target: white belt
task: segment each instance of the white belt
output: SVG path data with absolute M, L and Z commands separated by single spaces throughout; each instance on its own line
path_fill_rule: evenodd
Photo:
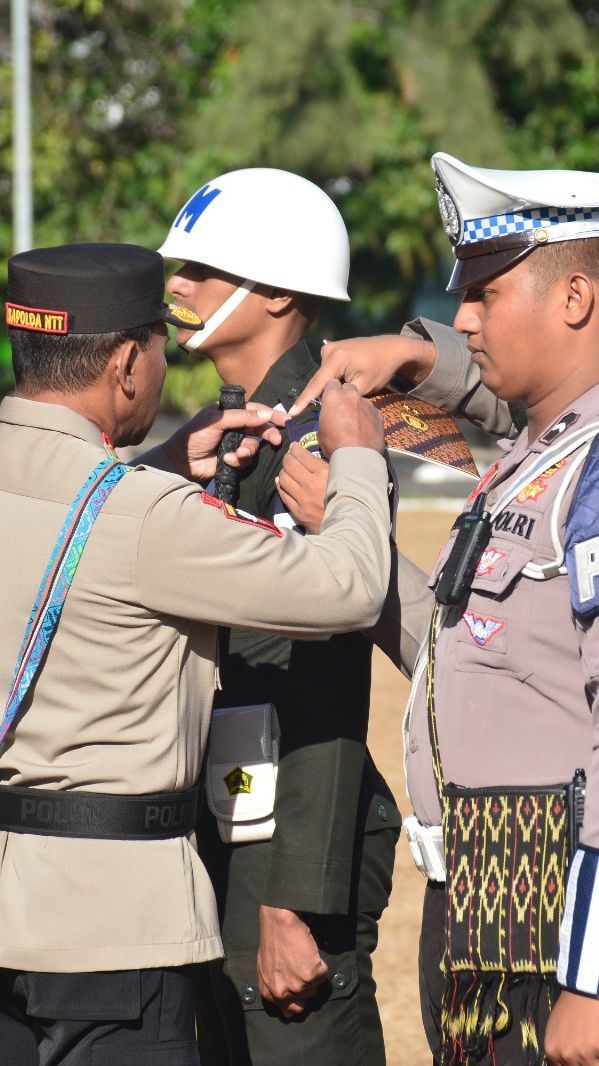
M 403 826 L 410 850 L 416 866 L 424 876 L 431 880 L 445 882 L 446 876 L 443 836 L 443 827 L 439 825 L 429 827 L 421 825 L 415 815 L 403 819 Z

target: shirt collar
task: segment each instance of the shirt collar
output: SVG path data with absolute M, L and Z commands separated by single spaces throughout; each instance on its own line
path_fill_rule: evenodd
M 289 395 L 289 389 L 301 389 L 314 374 L 317 369 L 317 364 L 314 360 L 305 339 L 301 340 L 285 352 L 269 369 L 252 396 L 252 400 L 274 408 L 280 402 L 287 410 L 292 404 L 293 400 Z
M 93 444 L 103 447 L 103 434 L 95 424 L 69 407 L 58 404 L 40 402 L 19 397 L 10 396 L 4 398 L 0 404 L 0 422 L 44 430 L 49 430 L 76 437 Z
M 599 418 L 599 384 L 593 386 L 574 401 L 566 406 L 559 414 L 550 425 L 543 430 L 539 437 L 529 444 L 528 439 L 528 430 L 526 426 L 516 437 L 500 439 L 497 443 L 499 448 L 515 462 L 519 463 L 528 455 L 535 455 L 540 454 L 562 437 L 566 437 L 571 430 L 577 429 L 592 421 Z M 559 432 L 553 433 L 554 429 Z
M 539 454 L 574 430 L 581 428 L 586 424 L 599 418 L 599 384 L 593 386 L 575 400 L 564 407 L 552 423 L 543 430 L 539 437 L 530 443 L 528 449 L 531 453 Z

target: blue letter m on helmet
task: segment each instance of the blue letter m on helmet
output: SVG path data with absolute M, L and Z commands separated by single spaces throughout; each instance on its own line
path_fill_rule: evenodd
M 210 189 L 209 183 L 198 190 L 181 211 L 174 223 L 175 227 L 183 226 L 184 230 L 189 233 L 193 228 L 202 214 L 213 200 L 220 194 L 221 190 L 217 188 Z

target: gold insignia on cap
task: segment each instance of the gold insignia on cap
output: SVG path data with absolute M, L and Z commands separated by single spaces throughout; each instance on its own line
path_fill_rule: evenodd
M 227 787 L 230 797 L 240 794 L 251 794 L 253 776 L 244 770 L 239 766 L 237 766 L 227 774 L 223 779 Z
M 536 228 L 534 232 L 535 241 L 539 243 L 544 243 L 548 241 L 548 231 L 543 228 Z
M 182 307 L 173 304 L 169 304 L 169 312 L 171 316 L 178 319 L 183 323 L 196 326 L 200 326 L 203 325 L 201 318 L 194 312 L 188 308 Z

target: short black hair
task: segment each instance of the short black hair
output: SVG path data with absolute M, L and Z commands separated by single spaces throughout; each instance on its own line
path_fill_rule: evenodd
M 578 239 L 549 243 L 535 249 L 528 258 L 529 264 L 538 281 L 540 288 L 544 290 L 566 274 L 581 273 L 589 275 L 593 280 L 599 282 L 599 238 Z
M 70 334 L 60 335 L 40 333 L 14 328 L 8 331 L 12 349 L 13 367 L 17 386 L 28 391 L 54 391 L 68 393 L 77 392 L 94 383 L 105 368 L 112 353 L 122 344 L 128 341 L 135 341 L 143 351 L 148 347 L 152 332 L 152 325 L 145 325 L 122 331 L 98 334 Z

